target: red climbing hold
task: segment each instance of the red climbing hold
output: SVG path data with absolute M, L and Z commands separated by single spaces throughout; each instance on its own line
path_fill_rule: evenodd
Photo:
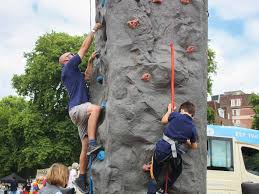
M 182 4 L 186 5 L 192 2 L 190 1 L 192 0 L 180 0 Z
M 152 76 L 148 73 L 144 73 L 141 78 L 141 80 L 146 81 L 144 82 L 150 81 L 151 77 Z
M 163 0 L 152 0 L 153 3 L 161 4 Z
M 127 22 L 127 23 L 130 28 L 133 29 L 137 28 L 139 25 L 139 20 L 138 19 L 134 19 Z
M 190 54 L 196 51 L 196 47 L 194 46 L 189 46 L 186 50 L 187 53 Z
M 151 164 L 144 164 L 142 168 L 144 170 L 142 171 L 148 172 L 146 171 L 150 171 L 151 167 Z

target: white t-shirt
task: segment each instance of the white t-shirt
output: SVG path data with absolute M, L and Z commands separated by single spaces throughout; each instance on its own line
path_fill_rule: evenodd
M 77 177 L 77 171 L 75 169 L 71 169 L 69 174 L 69 178 L 67 187 L 69 188 L 73 188 L 74 187 L 72 183 Z

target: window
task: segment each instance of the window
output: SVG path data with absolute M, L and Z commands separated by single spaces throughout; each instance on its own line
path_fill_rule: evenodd
M 236 106 L 241 106 L 241 99 L 236 99 Z
M 228 119 L 230 119 L 230 114 L 228 112 Z
M 244 162 L 246 170 L 250 173 L 254 174 L 255 175 L 259 176 L 259 150 L 258 150 L 251 148 L 247 147 L 243 147 L 241 148 Z
M 231 99 L 231 107 L 237 106 L 241 106 L 241 99 Z
M 225 118 L 224 112 L 225 114 L 224 109 L 220 108 L 218 110 L 219 117 L 224 118 Z
M 233 162 L 233 158 L 232 143 L 232 139 L 227 138 L 223 138 L 209 137 L 207 143 L 207 169 L 212 170 L 234 171 Z
M 236 120 L 235 126 L 240 127 L 240 120 Z
M 240 116 L 240 109 L 233 109 L 232 111 L 232 115 L 235 116 Z
M 231 99 L 231 107 L 235 106 L 235 99 Z

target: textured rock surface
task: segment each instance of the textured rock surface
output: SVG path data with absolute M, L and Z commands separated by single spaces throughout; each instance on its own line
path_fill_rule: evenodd
M 104 79 L 102 84 L 92 81 L 91 91 L 93 102 L 98 104 L 107 99 L 107 107 L 104 120 L 99 128 L 99 138 L 105 147 L 107 155 L 105 161 L 95 163 L 93 167 L 95 194 L 146 194 L 146 186 L 150 176 L 142 171 L 142 165 L 150 160 L 155 143 L 162 135 L 163 127 L 160 122 L 161 118 L 165 112 L 167 105 L 170 101 L 170 91 L 171 69 L 169 44 L 173 40 L 175 47 L 175 98 L 178 106 L 184 101 L 189 100 L 196 104 L 197 110 L 195 120 L 199 135 L 199 149 L 191 152 L 183 157 L 184 163 L 183 173 L 175 185 L 178 193 L 206 193 L 206 135 L 205 131 L 206 121 L 206 96 L 207 74 L 207 0 L 193 0 L 185 5 L 179 0 L 163 0 L 161 4 L 154 3 L 150 0 L 100 0 L 96 2 L 97 12 L 97 19 L 102 21 L 105 25 L 102 31 L 98 33 L 96 43 L 102 54 L 95 64 L 95 74 L 92 79 L 102 75 Z M 129 28 L 127 22 L 137 18 L 140 24 L 134 29 Z M 148 75 L 148 79 L 142 78 Z

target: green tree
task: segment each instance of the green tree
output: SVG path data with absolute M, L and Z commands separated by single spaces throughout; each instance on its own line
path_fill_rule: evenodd
M 252 128 L 255 129 L 259 130 L 259 95 L 253 94 L 252 94 L 250 98 L 250 103 L 253 107 L 253 109 L 255 113 L 253 120 L 253 123 Z
M 215 55 L 216 57 L 215 51 L 213 51 L 210 47 L 208 50 L 208 71 L 207 88 L 207 92 L 208 94 L 212 94 L 212 83 L 213 85 L 212 75 L 216 73 L 217 67 L 217 62 L 215 60 Z M 209 124 L 213 124 L 215 122 L 215 118 L 216 114 L 214 110 L 210 107 L 207 107 L 207 120 Z
M 217 67 L 217 62 L 215 60 L 216 55 L 215 51 L 214 51 L 210 48 L 208 48 L 208 72 L 207 87 L 207 92 L 208 94 L 212 94 L 212 85 L 213 81 L 212 79 L 212 75 L 216 73 Z
M 17 128 L 20 124 L 20 130 L 23 131 L 23 149 L 19 149 L 19 154 L 24 156 L 22 160 L 18 160 L 18 164 L 15 165 L 18 171 L 28 168 L 32 169 L 43 168 L 55 162 L 60 162 L 68 164 L 78 159 L 80 150 L 80 142 L 76 127 L 72 123 L 68 115 L 68 107 L 67 109 L 68 99 L 67 93 L 61 82 L 61 67 L 58 63 L 58 59 L 61 54 L 65 52 L 78 52 L 79 49 L 84 39 L 84 36 L 72 36 L 62 33 L 51 32 L 39 37 L 32 52 L 25 54 L 26 62 L 25 73 L 21 75 L 13 75 L 12 83 L 18 94 L 29 100 L 26 103 L 28 107 L 21 117 L 22 121 L 17 122 Z M 82 71 L 85 69 L 86 62 L 95 47 L 91 47 L 80 67 Z
M 207 109 L 207 120 L 208 124 L 212 124 L 215 123 L 215 110 L 214 112 L 213 108 L 209 107 Z
M 6 175 L 12 171 L 16 172 L 21 171 L 30 167 L 29 165 L 34 164 L 34 157 L 31 162 L 25 165 L 23 163 L 24 158 L 26 158 L 26 152 L 24 155 L 24 149 L 29 146 L 33 145 L 33 141 L 36 141 L 43 134 L 41 130 L 39 130 L 40 124 L 36 124 L 37 122 L 41 122 L 39 115 L 36 114 L 30 111 L 29 107 L 29 103 L 20 97 L 16 97 L 8 96 L 10 97 L 3 98 L 0 102 L 0 123 L 1 121 L 0 130 L 0 157 L 1 175 Z M 34 152 L 36 157 L 37 152 Z M 33 136 L 34 138 L 29 137 Z

